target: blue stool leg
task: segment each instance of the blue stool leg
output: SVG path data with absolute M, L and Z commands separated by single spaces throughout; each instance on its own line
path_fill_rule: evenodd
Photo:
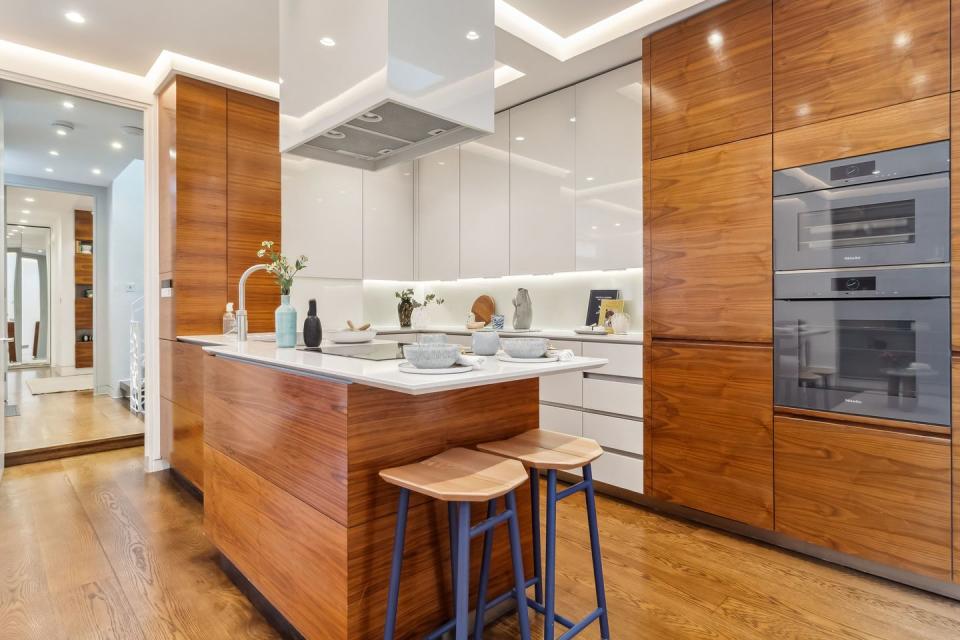
M 387 612 L 384 634 L 384 640 L 393 640 L 395 632 L 397 613 L 400 578 L 402 564 L 405 534 L 410 491 L 401 487 L 400 493 L 390 579 L 389 586 Z
M 522 556 L 522 549 L 520 540 L 517 507 L 515 492 L 511 491 L 506 497 L 506 508 L 512 512 L 508 522 L 510 536 L 512 560 L 513 566 L 518 619 L 521 640 L 530 640 L 530 633 L 525 584 L 525 579 Z M 481 635 L 476 635 L 474 640 L 481 640 Z
M 489 566 L 491 561 L 493 542 L 493 530 L 488 530 L 484 535 L 484 543 L 479 585 L 474 632 L 474 638 L 478 640 L 482 637 L 484 622 L 484 614 L 486 607 L 486 599 L 489 577 Z M 488 501 L 487 519 L 493 518 L 496 514 L 496 500 Z
M 541 551 L 540 508 L 539 470 L 531 467 L 530 472 L 531 511 L 533 539 L 532 543 L 533 555 L 533 566 L 535 581 L 534 590 L 535 602 L 543 605 L 543 585 Z
M 557 480 L 556 470 L 548 470 L 546 511 L 546 553 L 545 590 L 545 603 L 544 640 L 554 640 L 555 626 L 555 587 L 556 575 L 555 571 L 556 549 L 556 532 Z
M 451 590 L 452 600 L 455 608 L 456 600 L 457 564 L 457 510 L 457 503 L 451 502 L 447 502 L 448 512 L 448 526 L 450 550 L 451 582 Z
M 470 502 L 458 502 L 457 507 L 458 515 L 456 561 L 456 571 L 455 594 L 456 600 L 455 613 L 456 625 L 455 640 L 467 640 L 469 622 L 468 618 L 469 612 L 469 577 L 470 565 L 469 554 L 471 538 L 470 533 Z
M 588 484 L 585 491 L 588 522 L 594 572 L 597 604 L 602 611 L 600 615 L 601 639 L 609 640 L 610 636 L 606 602 L 605 597 L 605 588 L 602 569 L 602 561 L 600 547 L 591 464 L 587 464 L 583 469 L 584 477 Z

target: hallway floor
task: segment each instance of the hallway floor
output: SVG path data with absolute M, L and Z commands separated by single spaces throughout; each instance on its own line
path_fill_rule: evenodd
M 5 447 L 7 453 L 25 451 L 144 433 L 144 422 L 129 412 L 127 401 L 116 399 L 103 395 L 94 395 L 92 391 L 65 392 L 33 395 L 26 384 L 27 379 L 53 376 L 50 367 L 13 369 L 7 373 L 6 396 L 8 405 L 16 404 L 21 415 L 5 419 Z
M 8 468 L 4 473 L 0 492 L 0 640 L 148 639 L 273 639 L 278 637 L 218 568 L 215 551 L 202 533 L 202 505 L 172 482 L 168 473 L 143 474 L 141 447 Z M 851 571 L 602 497 L 598 501 L 612 633 L 617 640 L 658 639 L 770 640 L 790 638 L 844 640 L 955 639 L 960 636 L 960 603 Z M 573 500 L 559 505 L 559 610 L 572 616 L 588 611 L 593 595 L 582 502 Z M 505 640 L 517 638 L 513 616 L 492 627 L 484 637 Z M 537 615 L 534 638 L 542 638 Z M 584 638 L 597 638 L 593 629 Z

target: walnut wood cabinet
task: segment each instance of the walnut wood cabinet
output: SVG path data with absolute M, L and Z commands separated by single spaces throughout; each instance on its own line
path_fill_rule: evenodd
M 945 437 L 850 424 L 777 416 L 775 420 L 776 502 L 776 530 L 811 543 L 943 580 L 951 580 L 951 456 L 950 439 Z
M 93 308 L 93 298 L 87 295 L 87 290 L 92 292 L 94 283 L 94 248 L 93 216 L 91 211 L 74 210 L 74 228 L 75 250 L 74 256 L 75 332 L 75 367 L 80 368 L 92 367 L 94 363 L 93 344 L 94 335 Z

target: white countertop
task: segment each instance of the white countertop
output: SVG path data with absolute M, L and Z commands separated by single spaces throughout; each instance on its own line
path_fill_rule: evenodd
M 572 330 L 558 329 L 550 329 L 529 331 L 516 333 L 507 328 L 497 332 L 503 336 L 530 337 L 540 337 L 558 340 L 628 344 L 642 344 L 643 332 L 629 332 L 625 334 L 599 334 L 593 335 L 576 333 Z M 438 325 L 421 329 L 405 328 L 394 326 L 373 327 L 382 335 L 401 334 L 436 333 L 442 333 L 456 335 L 470 335 L 474 332 L 462 325 L 446 326 Z
M 469 372 L 443 375 L 423 375 L 404 373 L 397 368 L 401 360 L 373 361 L 292 349 L 278 349 L 273 342 L 251 340 L 241 345 L 236 344 L 234 336 L 182 336 L 179 340 L 205 346 L 204 350 L 211 354 L 294 371 L 416 395 L 518 380 L 560 373 L 593 369 L 608 364 L 606 359 L 577 357 L 569 361 L 537 364 L 501 362 L 494 357 L 487 357 L 483 365 Z

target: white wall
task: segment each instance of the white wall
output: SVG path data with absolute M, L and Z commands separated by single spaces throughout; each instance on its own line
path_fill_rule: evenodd
M 291 291 L 291 303 L 296 307 L 298 314 L 298 331 L 302 331 L 303 321 L 307 314 L 309 298 L 317 299 L 318 314 L 324 331 L 344 328 L 348 319 L 356 323 L 364 317 L 363 305 L 364 295 L 364 288 L 361 280 L 342 280 L 297 276 Z
M 144 295 L 144 164 L 142 160 L 134 160 L 115 178 L 110 187 L 110 209 L 105 221 L 101 215 L 100 224 L 106 223 L 106 248 L 97 257 L 106 264 L 106 285 L 101 285 L 98 294 L 101 307 L 106 309 L 107 327 L 100 327 L 96 339 L 106 341 L 108 352 L 106 376 L 98 375 L 99 380 L 108 380 L 111 395 L 119 397 L 119 381 L 129 379 L 129 326 L 132 303 Z

